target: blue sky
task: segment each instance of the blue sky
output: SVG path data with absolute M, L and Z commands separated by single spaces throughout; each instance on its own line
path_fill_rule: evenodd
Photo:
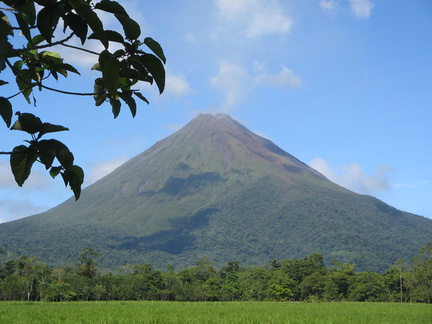
M 432 61 L 432 2 L 428 0 L 321 0 L 300 1 L 292 0 L 229 0 L 139 1 L 131 0 L 120 2 L 141 25 L 142 37 L 151 36 L 163 46 L 167 59 L 167 85 L 165 93 L 159 96 L 156 87 L 142 86 L 142 91 L 150 101 L 150 105 L 142 104 L 135 119 L 125 108 L 114 121 L 108 103 L 96 108 L 91 97 L 73 97 L 43 91 L 35 93 L 38 106 L 29 105 L 21 98 L 15 98 L 12 104 L 22 112 L 33 112 L 45 121 L 70 127 L 70 132 L 58 133 L 57 138 L 65 143 L 75 155 L 76 161 L 86 172 L 86 186 L 183 126 L 199 113 L 226 113 L 253 131 L 271 140 L 283 149 L 319 171 L 335 182 L 358 193 L 372 195 L 399 209 L 432 218 Z M 57 205 L 72 196 L 60 178 L 52 180 L 40 166 L 34 167 L 32 174 L 22 188 L 17 187 L 9 171 L 8 156 L 0 156 L 0 223 L 41 212 Z M 71 75 L 68 79 L 60 79 L 56 86 L 77 91 L 89 92 L 98 73 L 90 70 L 96 58 L 68 49 L 57 49 L 68 63 L 75 65 L 81 71 L 81 77 Z M 3 123 L 0 151 L 8 151 L 26 139 L 25 134 L 17 131 L 8 131 Z M 106 28 L 113 29 L 120 27 L 106 16 L 104 23 Z M 7 96 L 15 91 L 11 88 L 1 87 L 1 96 Z M 21 42 L 18 33 L 14 41 Z M 88 44 L 94 49 L 98 44 Z

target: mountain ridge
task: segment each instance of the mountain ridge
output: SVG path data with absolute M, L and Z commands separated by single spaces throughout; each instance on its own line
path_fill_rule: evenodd
M 111 173 L 85 189 L 79 201 L 68 200 L 46 212 L 13 222 L 0 225 L 0 237 L 7 251 L 17 255 L 30 253 L 49 263 L 60 265 L 75 259 L 80 249 L 90 246 L 102 253 L 101 265 L 108 268 L 117 268 L 124 263 L 149 262 L 162 269 L 170 263 L 180 268 L 194 264 L 199 258 L 210 258 L 218 265 L 235 260 L 248 264 L 266 264 L 269 260 L 301 257 L 316 252 L 324 254 L 327 259 L 336 258 L 342 261 L 357 263 L 361 269 L 380 270 L 401 258 L 410 258 L 432 238 L 432 221 L 422 217 L 402 212 L 372 197 L 356 194 L 335 184 L 269 140 L 255 134 L 227 115 L 204 114 L 197 117 L 179 130 L 125 163 Z

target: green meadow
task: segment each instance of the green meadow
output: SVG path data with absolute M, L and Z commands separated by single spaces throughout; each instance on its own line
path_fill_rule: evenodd
M 259 302 L 184 302 L 117 301 L 113 302 L 67 302 L 63 303 L 33 302 L 0 302 L 0 323 L 4 324 L 15 323 L 19 324 L 32 323 L 92 323 L 129 323 L 213 323 L 217 324 L 230 323 L 330 323 L 377 323 L 382 324 L 389 323 L 432 323 L 432 308 L 431 304 L 389 303 L 352 303 L 348 302 L 332 303 Z

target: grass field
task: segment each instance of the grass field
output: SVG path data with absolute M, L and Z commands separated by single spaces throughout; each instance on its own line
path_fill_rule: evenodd
M 390 323 L 432 323 L 432 306 L 427 304 L 370 303 L 304 303 L 248 302 L 203 302 L 199 303 L 185 302 L 144 302 L 129 301 L 125 302 L 70 302 L 66 303 L 10 302 L 0 302 L 0 323 L 4 324 L 15 323 L 19 324 L 32 323 L 87 323 L 91 324 L 102 323 L 212 323 L 218 324 L 229 323 L 333 323 L 377 323 L 381 324 Z

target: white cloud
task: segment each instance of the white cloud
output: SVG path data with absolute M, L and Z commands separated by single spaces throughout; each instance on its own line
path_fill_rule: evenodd
M 49 207 L 35 205 L 29 201 L 23 200 L 4 199 L 0 201 L 0 223 L 2 223 L 18 219 L 20 218 L 37 214 L 47 210 Z
M 323 0 L 319 2 L 319 4 L 322 10 L 323 10 L 330 13 L 335 13 L 340 7 L 339 2 L 334 0 Z
M 330 168 L 325 160 L 321 158 L 314 158 L 309 164 L 310 167 L 316 170 L 325 176 L 330 180 L 337 183 L 338 182 L 334 180 L 338 177 L 337 176 Z
M 224 61 L 220 64 L 218 74 L 210 80 L 211 85 L 217 89 L 224 94 L 223 111 L 228 112 L 237 104 L 241 101 L 248 91 L 248 87 L 251 83 L 250 77 L 248 75 L 246 69 L 240 66 Z
M 350 2 L 351 8 L 357 18 L 364 19 L 366 19 L 370 17 L 372 9 L 376 5 L 368 0 L 350 0 Z
M 183 76 L 179 75 L 167 74 L 166 77 L 166 85 L 164 93 L 165 95 L 169 95 L 176 96 L 176 97 L 188 94 L 192 92 L 188 82 L 187 81 Z
M 421 187 L 426 185 L 430 184 L 430 181 L 426 180 L 421 180 L 423 181 L 420 181 L 412 183 L 398 183 L 394 185 L 394 188 L 405 188 L 409 189 Z
M 387 165 L 380 165 L 372 176 L 365 174 L 362 168 L 359 164 L 355 163 L 349 165 L 343 166 L 336 172 L 329 167 L 326 161 L 320 158 L 316 158 L 311 161 L 310 166 L 324 175 L 332 181 L 344 187 L 359 193 L 368 194 L 378 191 L 388 190 L 390 187 L 388 177 L 388 172 L 392 169 Z
M 9 162 L 4 161 L 0 161 L 0 171 L 1 169 L 0 176 L 0 188 L 4 188 L 11 187 L 11 186 L 16 185 L 16 182 L 14 180 L 10 167 Z
M 260 74 L 256 75 L 254 79 L 257 84 L 268 84 L 273 86 L 280 87 L 287 85 L 290 87 L 294 88 L 298 87 L 302 85 L 302 81 L 292 70 L 288 68 L 284 65 L 282 65 L 282 70 L 277 74 L 272 74 L 268 73 L 266 69 L 261 65 L 259 65 Z M 255 65 L 257 66 L 257 62 Z
M 285 34 L 291 31 L 293 24 L 293 20 L 282 13 L 284 12 L 277 1 L 249 0 L 238 0 L 234 1 L 230 0 L 216 0 L 216 4 L 220 12 L 222 17 L 235 24 L 243 30 L 246 37 L 251 38 L 271 34 Z
M 128 160 L 127 158 L 123 156 L 119 156 L 108 160 L 95 162 L 92 166 L 91 170 L 89 174 L 88 181 L 86 181 L 86 185 L 89 185 L 93 183 L 112 172 L 115 169 L 124 163 Z
M 269 73 L 265 65 L 254 61 L 253 68 L 249 72 L 247 68 L 226 61 L 222 61 L 219 66 L 219 70 L 216 76 L 212 77 L 210 80 L 211 85 L 218 90 L 224 95 L 224 101 L 222 105 L 222 111 L 227 112 L 227 113 L 232 111 L 233 107 L 240 103 L 249 92 L 255 87 L 259 85 L 268 85 L 281 88 L 286 87 L 295 88 L 302 85 L 301 79 L 291 70 L 284 65 L 281 65 L 281 71 L 275 74 Z
M 32 172 L 23 185 L 23 188 L 27 189 L 36 188 L 42 188 L 48 186 L 50 183 L 50 177 L 48 174 L 38 170 L 38 166 L 37 162 L 32 169 Z M 19 188 L 15 180 L 10 167 L 9 162 L 4 161 L 0 161 L 0 170 L 3 170 L 0 174 L 0 189 L 10 188 L 14 189 Z
M 185 37 L 183 37 L 186 42 L 191 43 L 195 43 L 196 41 L 196 37 L 194 33 L 190 32 L 187 33 L 183 36 Z

